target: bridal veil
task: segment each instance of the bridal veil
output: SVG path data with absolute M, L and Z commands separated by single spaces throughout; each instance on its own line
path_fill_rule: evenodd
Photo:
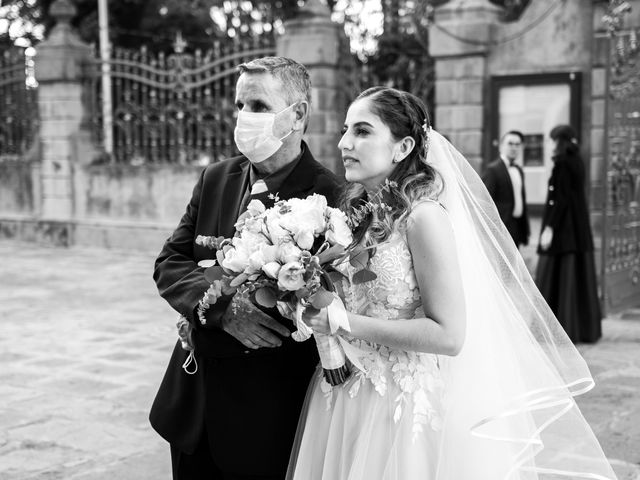
M 612 479 L 616 478 L 598 442 L 574 401 L 574 397 L 591 389 L 595 385 L 585 362 L 565 333 L 533 282 L 522 258 L 500 218 L 492 200 L 480 178 L 462 155 L 439 133 L 430 128 L 428 132 L 428 161 L 441 173 L 444 183 L 444 190 L 439 200 L 448 211 L 456 237 L 456 248 L 460 263 L 468 315 L 465 345 L 458 357 L 445 357 L 442 367 L 447 380 L 445 405 L 446 409 L 438 466 L 437 480 Z

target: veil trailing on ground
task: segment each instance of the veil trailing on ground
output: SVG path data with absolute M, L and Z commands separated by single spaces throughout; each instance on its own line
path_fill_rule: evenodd
M 464 347 L 458 357 L 444 357 L 442 366 L 447 380 L 446 409 L 437 480 L 553 479 L 612 479 L 616 478 L 598 442 L 574 401 L 574 396 L 590 390 L 594 383 L 586 364 L 556 319 L 535 285 L 517 249 L 502 222 L 491 198 L 480 178 L 464 158 L 447 140 L 434 130 L 428 130 L 428 160 L 443 176 L 444 190 L 439 199 L 448 212 L 454 229 L 464 288 L 467 313 L 467 333 Z

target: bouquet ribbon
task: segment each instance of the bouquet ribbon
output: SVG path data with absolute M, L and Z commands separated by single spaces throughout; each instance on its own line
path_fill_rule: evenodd
M 292 338 L 296 341 L 300 342 L 314 336 L 326 379 L 331 385 L 337 385 L 344 382 L 350 372 L 346 361 L 347 357 L 358 370 L 365 371 L 358 354 L 359 350 L 337 334 L 339 327 L 348 332 L 351 331 L 345 306 L 339 296 L 334 293 L 334 301 L 327 307 L 327 313 L 331 334 L 324 334 L 315 332 L 303 321 L 302 316 L 306 307 L 302 302 L 297 302 L 295 310 L 295 322 L 297 330 L 292 333 Z M 281 306 L 281 311 L 286 307 Z

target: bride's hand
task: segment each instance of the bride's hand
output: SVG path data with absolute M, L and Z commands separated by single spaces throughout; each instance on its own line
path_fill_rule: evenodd
M 307 306 L 304 312 L 303 317 L 303 321 L 317 333 L 327 334 L 331 334 L 330 328 L 329 321 L 326 307 L 319 310 L 311 306 Z
M 551 245 L 553 237 L 553 231 L 551 227 L 547 226 L 546 225 L 542 232 L 540 238 L 540 246 L 542 250 L 547 250 Z

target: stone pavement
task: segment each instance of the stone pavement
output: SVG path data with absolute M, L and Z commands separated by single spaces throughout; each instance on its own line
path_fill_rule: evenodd
M 50 248 L 24 243 L 0 243 L 0 419 L 0 479 L 87 480 L 112 479 L 167 480 L 171 478 L 168 445 L 148 426 L 148 411 L 175 341 L 175 314 L 158 295 L 151 277 L 154 254 L 131 255 L 107 250 Z
M 157 294 L 151 276 L 154 253 L 131 253 L 85 248 L 59 249 L 24 243 L 0 242 L 0 480 L 104 480 L 116 478 L 127 480 L 170 480 L 170 464 L 167 444 L 150 429 L 147 418 L 148 410 L 163 373 L 176 337 L 174 324 L 177 317 Z M 604 320 L 605 339 L 594 345 L 580 347 L 596 378 L 596 388 L 577 399 L 582 411 L 596 433 L 621 480 L 640 480 L 640 310 Z

